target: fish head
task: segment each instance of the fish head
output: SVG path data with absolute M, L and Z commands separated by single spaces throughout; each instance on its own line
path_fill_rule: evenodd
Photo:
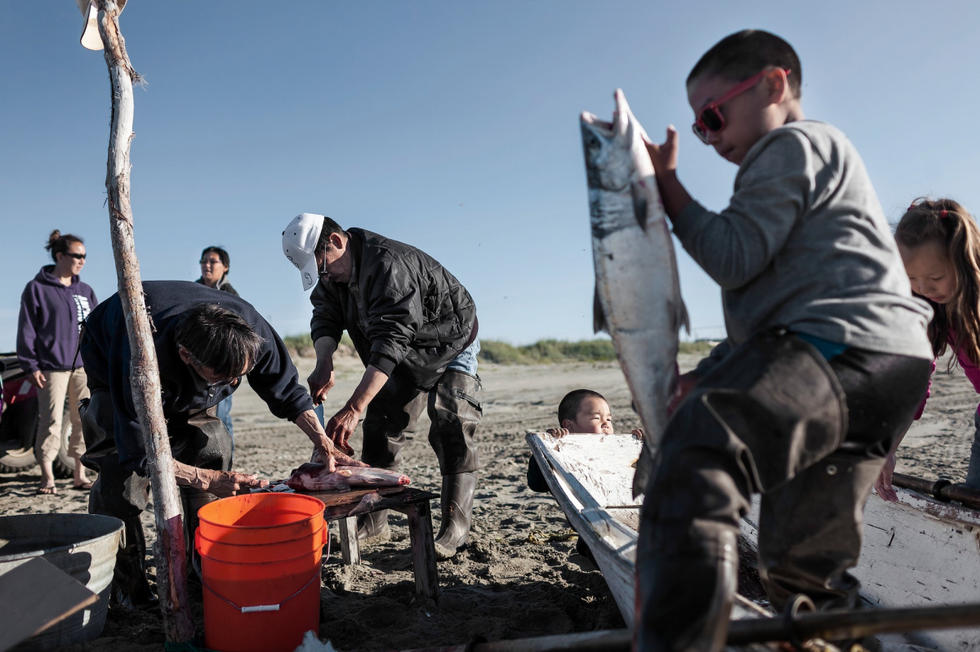
M 652 163 L 639 169 L 644 160 L 637 160 L 636 150 L 642 151 L 649 140 L 645 131 L 633 114 L 622 90 L 617 88 L 614 94 L 615 106 L 612 122 L 606 122 L 585 111 L 580 117 L 588 179 L 590 188 L 612 191 L 622 191 L 636 175 L 643 176 L 653 175 Z
M 627 187 L 633 170 L 629 148 L 624 136 L 616 132 L 617 125 L 615 121 L 611 123 L 600 120 L 594 115 L 585 111 L 580 119 L 589 188 L 617 192 Z

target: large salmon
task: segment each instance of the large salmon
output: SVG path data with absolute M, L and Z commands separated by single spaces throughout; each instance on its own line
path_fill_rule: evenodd
M 612 337 L 618 357 L 644 428 L 646 441 L 633 482 L 634 496 L 642 492 L 652 469 L 652 456 L 666 425 L 668 403 L 677 382 L 678 331 L 681 325 L 688 327 L 688 317 L 681 297 L 674 250 L 652 165 L 644 144 L 646 133 L 631 111 L 623 92 L 617 88 L 614 96 L 616 107 L 612 123 L 603 122 L 587 112 L 580 115 L 588 186 L 596 286 L 595 331 L 606 330 Z

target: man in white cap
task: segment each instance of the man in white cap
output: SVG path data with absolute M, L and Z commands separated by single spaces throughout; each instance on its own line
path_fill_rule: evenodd
M 318 362 L 308 380 L 314 403 L 320 404 L 334 384 L 333 355 L 345 329 L 367 370 L 346 404 L 326 423 L 326 433 L 341 450 L 352 452 L 347 441 L 364 415 L 362 460 L 373 466 L 392 469 L 397 466 L 398 455 L 425 402 L 431 422 L 428 439 L 437 456 L 442 474 L 442 523 L 434 545 L 439 558 L 451 558 L 468 539 L 478 464 L 474 435 L 483 413 L 479 397 L 482 390 L 477 372 L 478 326 L 474 302 L 462 284 L 433 258 L 414 247 L 359 228 L 342 229 L 332 218 L 305 212 L 292 220 L 283 233 L 283 253 L 300 270 L 304 289 L 313 287 L 311 333 Z M 359 516 L 358 537 L 363 540 L 389 536 L 386 511 Z

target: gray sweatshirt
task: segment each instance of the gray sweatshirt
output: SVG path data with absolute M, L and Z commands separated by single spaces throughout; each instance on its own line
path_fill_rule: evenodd
M 932 359 L 933 355 L 925 330 L 933 312 L 926 303 L 913 297 L 897 247 L 859 154 L 842 132 L 827 124 L 806 120 L 789 123 L 768 133 L 751 148 L 739 168 L 730 205 L 717 214 L 692 201 L 673 221 L 674 232 L 694 260 L 721 286 L 728 340 L 711 358 L 718 358 L 756 333 L 777 326 L 860 349 Z

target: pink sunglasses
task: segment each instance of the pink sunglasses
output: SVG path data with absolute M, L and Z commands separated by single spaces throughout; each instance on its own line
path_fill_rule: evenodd
M 692 130 L 701 141 L 708 145 L 709 133 L 718 132 L 725 128 L 726 123 L 720 108 L 725 103 L 755 86 L 770 70 L 766 69 L 737 84 L 721 97 L 703 107 L 697 115 L 696 120 L 692 126 Z M 792 73 L 790 69 L 782 69 L 787 76 Z

